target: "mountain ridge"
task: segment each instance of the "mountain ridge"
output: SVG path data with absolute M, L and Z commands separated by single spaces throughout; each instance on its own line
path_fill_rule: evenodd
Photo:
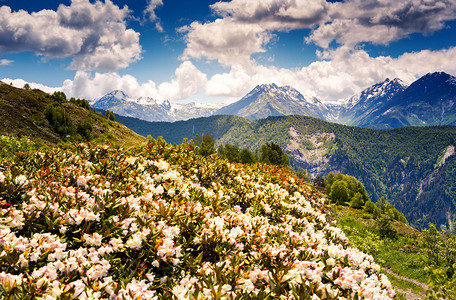
M 274 83 L 258 85 L 238 101 L 222 107 L 216 105 L 178 104 L 168 101 L 158 101 L 151 98 L 135 99 L 129 97 L 120 91 L 113 91 L 93 103 L 94 108 L 109 109 L 120 115 L 129 116 L 151 121 L 162 121 L 169 122 L 216 115 L 237 115 L 251 120 L 265 118 L 269 116 L 300 115 L 315 117 L 328 121 L 349 125 L 372 128 L 393 128 L 403 126 L 420 126 L 456 124 L 456 78 L 444 72 L 435 72 L 426 74 L 408 86 L 398 78 L 384 80 L 369 87 L 357 94 L 338 104 L 324 103 L 317 98 L 306 98 L 298 91 L 292 87 L 286 86 L 279 87 Z
M 149 97 L 132 98 L 122 91 L 118 90 L 114 90 L 100 98 L 90 101 L 93 108 L 105 110 L 110 110 L 119 115 L 137 118 L 152 122 L 155 121 L 164 121 L 169 122 L 174 121 L 185 120 L 196 117 L 203 117 L 212 115 L 218 108 L 218 105 L 212 104 L 199 104 L 194 102 L 183 104 L 174 103 L 168 100 L 159 100 Z

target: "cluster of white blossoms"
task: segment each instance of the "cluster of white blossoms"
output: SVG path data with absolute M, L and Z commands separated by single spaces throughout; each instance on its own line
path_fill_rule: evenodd
M 0 174 L 0 296 L 16 293 L 17 297 L 30 294 L 47 299 L 67 298 L 90 299 L 228 299 L 265 296 L 293 299 L 300 295 L 313 299 L 392 299 L 395 291 L 372 257 L 350 247 L 344 233 L 327 219 L 327 201 L 304 184 L 288 170 L 262 165 L 235 165 L 213 158 L 199 157 L 184 147 L 153 143 L 129 155 L 106 146 L 80 145 L 71 150 L 56 149 L 34 154 L 21 164 L 2 163 Z M 22 174 L 13 175 L 12 168 L 22 170 Z

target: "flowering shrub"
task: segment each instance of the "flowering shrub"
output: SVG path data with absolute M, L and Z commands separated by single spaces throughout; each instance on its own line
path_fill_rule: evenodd
M 88 144 L 17 156 L 14 162 L 3 161 L 0 167 L 0 292 L 1 298 L 22 299 L 25 295 L 45 299 L 66 298 L 89 299 L 311 299 L 389 299 L 395 295 L 391 285 L 371 256 L 349 247 L 345 236 L 327 217 L 328 201 L 313 192 L 289 170 L 260 164 L 250 165 L 231 164 L 213 157 L 194 156 L 187 144 L 174 146 L 152 139 L 147 146 L 129 151 Z

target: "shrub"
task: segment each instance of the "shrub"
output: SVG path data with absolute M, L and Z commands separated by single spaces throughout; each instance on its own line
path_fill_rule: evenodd
M 66 114 L 65 109 L 57 104 L 52 104 L 47 107 L 45 112 L 45 116 L 49 123 L 56 133 L 60 135 L 64 140 L 69 135 L 73 134 L 74 132 L 73 124 L 71 118 Z
M 357 192 L 350 201 L 350 207 L 360 209 L 358 208 L 362 208 L 364 204 L 364 200 L 362 195 L 358 192 Z
M 115 119 L 115 115 L 112 111 L 108 110 L 106 110 L 106 116 L 109 120 L 114 121 Z
M 380 236 L 380 237 L 393 239 L 397 238 L 397 230 L 392 226 L 391 221 L 389 218 L 383 217 L 379 218 L 376 222 L 377 229 Z
M 75 99 L 73 96 L 70 100 L 70 102 L 75 104 L 85 109 L 90 110 L 90 105 L 88 101 L 84 99 Z
M 278 166 L 288 166 L 289 164 L 289 160 L 287 155 L 283 151 L 280 146 L 274 143 L 267 143 L 263 145 L 262 145 L 260 149 L 260 162 Z
M 84 121 L 78 125 L 77 128 L 77 133 L 80 134 L 84 141 L 91 141 L 93 138 L 93 128 L 92 124 L 88 121 Z
M 365 204 L 364 210 L 369 213 L 373 213 L 374 211 L 377 207 L 372 201 L 368 200 Z
M 54 92 L 51 96 L 52 99 L 57 102 L 62 103 L 67 101 L 67 97 L 66 97 L 65 93 L 64 93 L 60 91 L 55 91 L 57 92 Z
M 335 203 L 339 205 L 344 205 L 348 200 L 348 192 L 347 187 L 345 182 L 341 180 L 338 180 L 331 185 L 331 188 L 330 197 L 333 203 Z
M 353 297 L 391 299 L 395 294 L 390 283 L 372 257 L 350 246 L 345 235 L 328 220 L 330 216 L 327 200 L 317 195 L 288 169 L 263 164 L 245 165 L 228 164 L 215 156 L 202 157 L 191 151 L 190 143 L 172 147 L 161 139 L 150 139 L 148 145 L 126 150 L 91 144 L 67 144 L 22 156 L 13 163 L 0 160 L 0 207 L 3 215 L 1 227 L 0 299 L 79 299 L 92 298 L 115 299 L 349 299 Z

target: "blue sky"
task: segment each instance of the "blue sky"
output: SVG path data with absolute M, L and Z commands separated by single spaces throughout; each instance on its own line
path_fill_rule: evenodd
M 258 84 L 275 82 L 280 85 L 289 85 L 299 90 L 306 97 L 314 97 L 330 102 L 349 97 L 386 78 L 398 77 L 408 83 L 429 72 L 443 71 L 456 76 L 456 0 L 358 0 L 336 1 L 314 0 L 252 0 L 208 1 L 170 0 L 102 0 L 98 1 L 80 0 L 59 1 L 55 0 L 30 1 L 14 0 L 0 0 L 0 79 L 21 87 L 27 82 L 48 92 L 62 90 L 69 96 L 91 99 L 99 97 L 115 89 L 123 90 L 132 97 L 144 96 L 175 101 L 228 102 L 238 100 Z

